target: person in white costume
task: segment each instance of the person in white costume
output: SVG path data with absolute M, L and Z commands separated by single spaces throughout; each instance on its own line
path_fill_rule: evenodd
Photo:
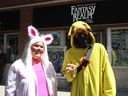
M 21 57 L 12 64 L 8 72 L 8 74 L 5 89 L 5 96 L 57 96 L 57 84 L 56 73 L 52 64 L 49 60 L 48 55 L 47 49 L 47 45 L 51 44 L 53 39 L 52 35 L 50 34 L 44 35 L 40 35 L 37 29 L 31 25 L 29 26 L 28 27 L 28 35 L 30 38 L 26 45 L 23 53 Z

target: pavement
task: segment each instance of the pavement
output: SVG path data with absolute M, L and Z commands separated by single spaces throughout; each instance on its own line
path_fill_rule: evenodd
M 64 91 L 58 91 L 58 96 L 70 96 L 70 92 Z M 0 86 L 0 96 L 4 96 L 4 92 L 5 86 Z
M 117 92 L 117 96 L 128 96 L 128 89 L 118 89 Z M 58 91 L 58 96 L 70 96 L 70 92 L 68 91 Z M 4 96 L 4 90 L 5 86 L 0 86 L 0 96 Z

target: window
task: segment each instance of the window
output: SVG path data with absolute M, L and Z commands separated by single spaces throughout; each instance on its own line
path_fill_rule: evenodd
M 128 29 L 112 29 L 111 32 L 111 49 L 112 47 L 111 53 L 111 57 L 112 65 L 119 66 L 127 66 L 128 64 Z
M 106 47 L 107 46 L 106 41 L 107 43 L 106 30 L 100 29 L 102 30 L 95 30 L 93 33 L 93 34 L 95 38 L 97 43 L 101 43 Z
M 5 34 L 5 43 L 6 41 L 5 50 L 7 58 L 7 63 L 8 63 L 12 64 L 18 57 L 18 35 L 16 34 Z
M 51 45 L 52 46 L 59 46 L 60 44 L 60 40 L 61 42 L 60 37 L 61 39 L 61 34 L 59 32 L 55 32 L 53 33 L 52 34 L 54 39 Z

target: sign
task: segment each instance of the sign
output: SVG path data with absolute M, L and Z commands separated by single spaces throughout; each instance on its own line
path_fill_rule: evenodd
M 93 4 L 80 4 L 71 6 L 71 13 L 73 20 L 73 22 L 81 20 L 83 20 L 89 23 L 93 23 L 93 17 L 96 7 L 96 3 L 91 3 Z
M 63 63 L 64 57 L 64 55 L 66 51 L 66 46 L 48 46 L 48 51 L 49 59 L 52 63 L 54 67 L 56 72 L 59 73 L 61 72 L 61 67 Z

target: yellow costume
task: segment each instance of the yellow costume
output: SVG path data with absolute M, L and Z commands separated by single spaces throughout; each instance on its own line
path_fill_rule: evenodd
M 64 59 L 64 62 L 62 66 L 62 72 L 66 78 L 68 82 L 72 82 L 71 92 L 71 96 L 116 96 L 116 84 L 114 74 L 110 63 L 108 59 L 108 55 L 106 50 L 104 46 L 103 45 L 99 43 L 95 43 L 95 39 L 92 33 L 93 32 L 89 32 L 91 28 L 90 27 L 87 23 L 80 21 L 76 21 L 78 22 L 73 23 L 71 27 L 70 26 L 69 34 L 67 35 L 71 36 L 71 47 L 68 51 L 67 49 L 66 55 Z M 67 71 L 66 68 L 67 64 L 74 64 L 78 66 L 80 65 L 81 59 L 87 52 L 87 48 L 77 48 L 74 46 L 73 37 L 78 31 L 79 30 L 84 30 L 87 35 L 87 32 L 90 36 L 90 37 L 92 40 L 90 45 L 93 45 L 93 49 L 91 53 L 90 60 L 90 64 L 89 64 L 85 67 L 78 73 L 76 73 L 72 74 L 72 73 Z

